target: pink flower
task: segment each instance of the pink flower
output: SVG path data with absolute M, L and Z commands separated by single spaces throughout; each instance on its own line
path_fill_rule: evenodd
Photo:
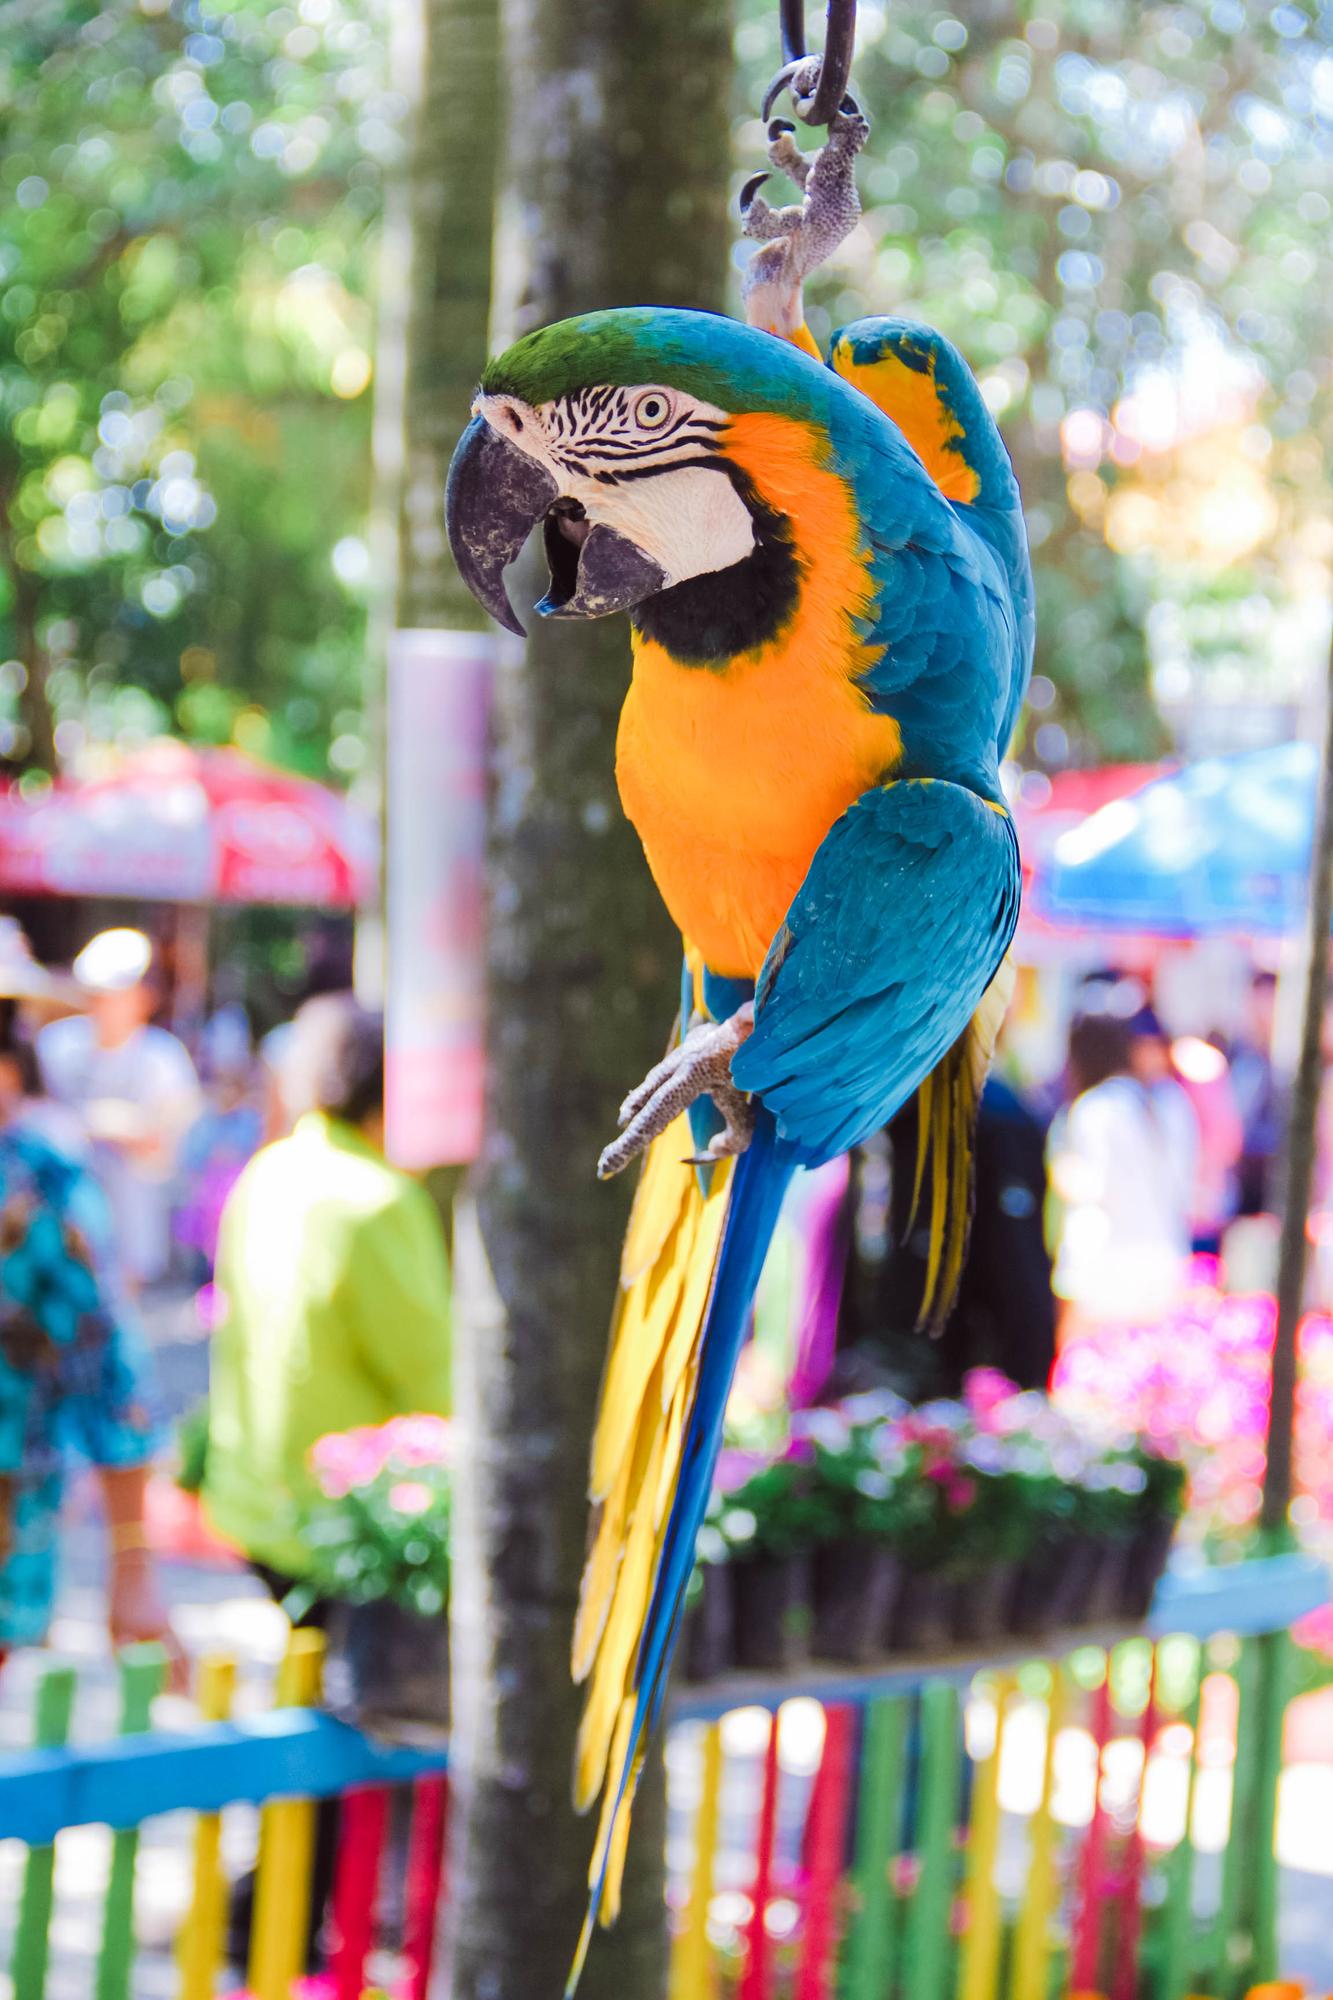
M 815 1442 L 811 1438 L 794 1436 L 789 1438 L 781 1454 L 781 1463 L 810 1464 L 815 1460 Z
M 420 1481 L 399 1481 L 389 1489 L 388 1498 L 391 1506 L 399 1513 L 410 1516 L 421 1515 L 431 1506 L 433 1497 L 430 1487 Z
M 331 1498 L 341 1497 L 354 1488 L 369 1484 L 383 1469 L 389 1452 L 383 1428 L 361 1427 L 347 1432 L 327 1434 L 316 1441 L 310 1452 L 311 1467 L 322 1490 Z
M 996 1410 L 1019 1393 L 1016 1384 L 996 1368 L 980 1367 L 971 1370 L 965 1375 L 963 1385 L 964 1399 L 970 1412 L 983 1428 Z
M 428 1413 L 415 1413 L 393 1419 L 383 1427 L 388 1455 L 408 1466 L 451 1465 L 453 1457 L 453 1428 L 449 1419 Z
M 749 1478 L 766 1466 L 770 1461 L 763 1453 L 726 1447 L 720 1454 L 714 1476 L 714 1483 L 718 1492 L 725 1495 L 737 1490 L 747 1482 Z

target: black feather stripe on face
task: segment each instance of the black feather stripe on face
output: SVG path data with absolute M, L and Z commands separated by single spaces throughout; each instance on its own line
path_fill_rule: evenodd
M 552 403 L 542 413 L 552 457 L 559 464 L 572 471 L 595 472 L 598 463 L 653 459 L 664 469 L 693 462 L 694 453 L 712 451 L 723 420 L 710 418 L 688 405 L 678 411 L 667 423 L 647 428 L 636 420 L 635 409 L 642 396 L 653 393 L 650 384 L 633 390 L 605 387 L 582 388 Z

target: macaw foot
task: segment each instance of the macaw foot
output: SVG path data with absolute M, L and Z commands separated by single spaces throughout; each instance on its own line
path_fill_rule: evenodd
M 726 1020 L 717 1024 L 696 1014 L 685 1036 L 627 1097 L 617 1114 L 622 1135 L 606 1147 L 598 1161 L 598 1177 L 605 1180 L 620 1172 L 698 1098 L 710 1094 L 725 1122 L 704 1153 L 691 1163 L 706 1164 L 746 1150 L 753 1132 L 754 1114 L 749 1099 L 731 1082 L 730 1061 L 754 1028 L 754 1005 L 748 1001 Z
M 862 212 L 855 184 L 855 160 L 868 138 L 870 126 L 854 100 L 848 95 L 830 125 L 826 142 L 813 157 L 803 153 L 794 140 L 795 127 L 785 120 L 773 119 L 768 129 L 771 166 L 787 175 L 803 193 L 801 203 L 776 209 L 757 191 L 769 175 L 757 174 L 746 183 L 740 197 L 744 233 L 762 244 L 748 265 L 741 284 L 749 323 L 789 336 L 803 325 L 802 281 L 849 236 Z M 799 96 L 799 76 L 791 82 Z

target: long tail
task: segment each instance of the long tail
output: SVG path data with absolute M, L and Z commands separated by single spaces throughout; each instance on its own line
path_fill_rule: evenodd
M 706 1196 L 684 1160 L 692 1148 L 684 1117 L 653 1144 L 641 1181 L 622 1265 L 622 1298 L 613 1330 L 592 1459 L 593 1535 L 584 1577 L 573 1647 L 574 1678 L 590 1682 L 577 1751 L 575 1802 L 581 1811 L 603 1797 L 589 1880 L 589 1907 L 566 1992 L 573 2000 L 595 1923 L 615 1921 L 633 1800 L 649 1733 L 657 1721 L 721 1440 L 726 1405 L 760 1271 L 798 1155 L 760 1108 L 754 1139 L 739 1160 L 716 1170 Z
M 974 1209 L 973 1140 L 980 1100 L 997 1038 L 1013 993 L 1017 973 L 1012 957 L 1006 955 L 967 1028 L 917 1090 L 918 1138 L 912 1201 L 907 1228 L 912 1229 L 926 1180 L 926 1164 L 930 1161 L 930 1222 L 926 1277 L 917 1326 L 940 1331 L 957 1297 Z

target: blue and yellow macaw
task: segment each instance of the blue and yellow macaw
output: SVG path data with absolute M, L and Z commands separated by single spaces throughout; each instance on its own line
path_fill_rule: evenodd
M 825 365 L 799 312 L 800 246 L 816 186 L 801 211 L 754 210 L 766 245 L 750 288 L 766 326 L 659 307 L 599 312 L 533 332 L 489 365 L 450 476 L 451 545 L 472 590 L 501 622 L 520 632 L 501 574 L 540 519 L 551 579 L 538 611 L 563 618 L 630 612 L 634 668 L 617 736 L 618 790 L 685 945 L 683 1030 L 666 1059 L 626 1101 L 603 1174 L 647 1150 L 628 1235 L 590 1471 L 594 1529 L 574 1639 L 573 1672 L 589 1686 L 576 1759 L 575 1802 L 602 1800 L 588 1919 L 614 1920 L 633 1793 L 647 1738 L 659 1715 L 733 1376 L 761 1267 L 790 1176 L 860 1143 L 922 1092 L 918 1192 L 930 1167 L 932 1238 L 926 1315 L 939 1316 L 957 1284 L 967 1226 L 971 1124 L 1007 993 L 1001 970 L 1019 911 L 1020 856 L 998 776 L 1032 661 L 1032 586 L 1017 486 L 1002 442 L 967 364 L 939 333 L 897 318 L 865 319 L 836 333 Z M 774 160 L 800 161 L 778 126 Z

